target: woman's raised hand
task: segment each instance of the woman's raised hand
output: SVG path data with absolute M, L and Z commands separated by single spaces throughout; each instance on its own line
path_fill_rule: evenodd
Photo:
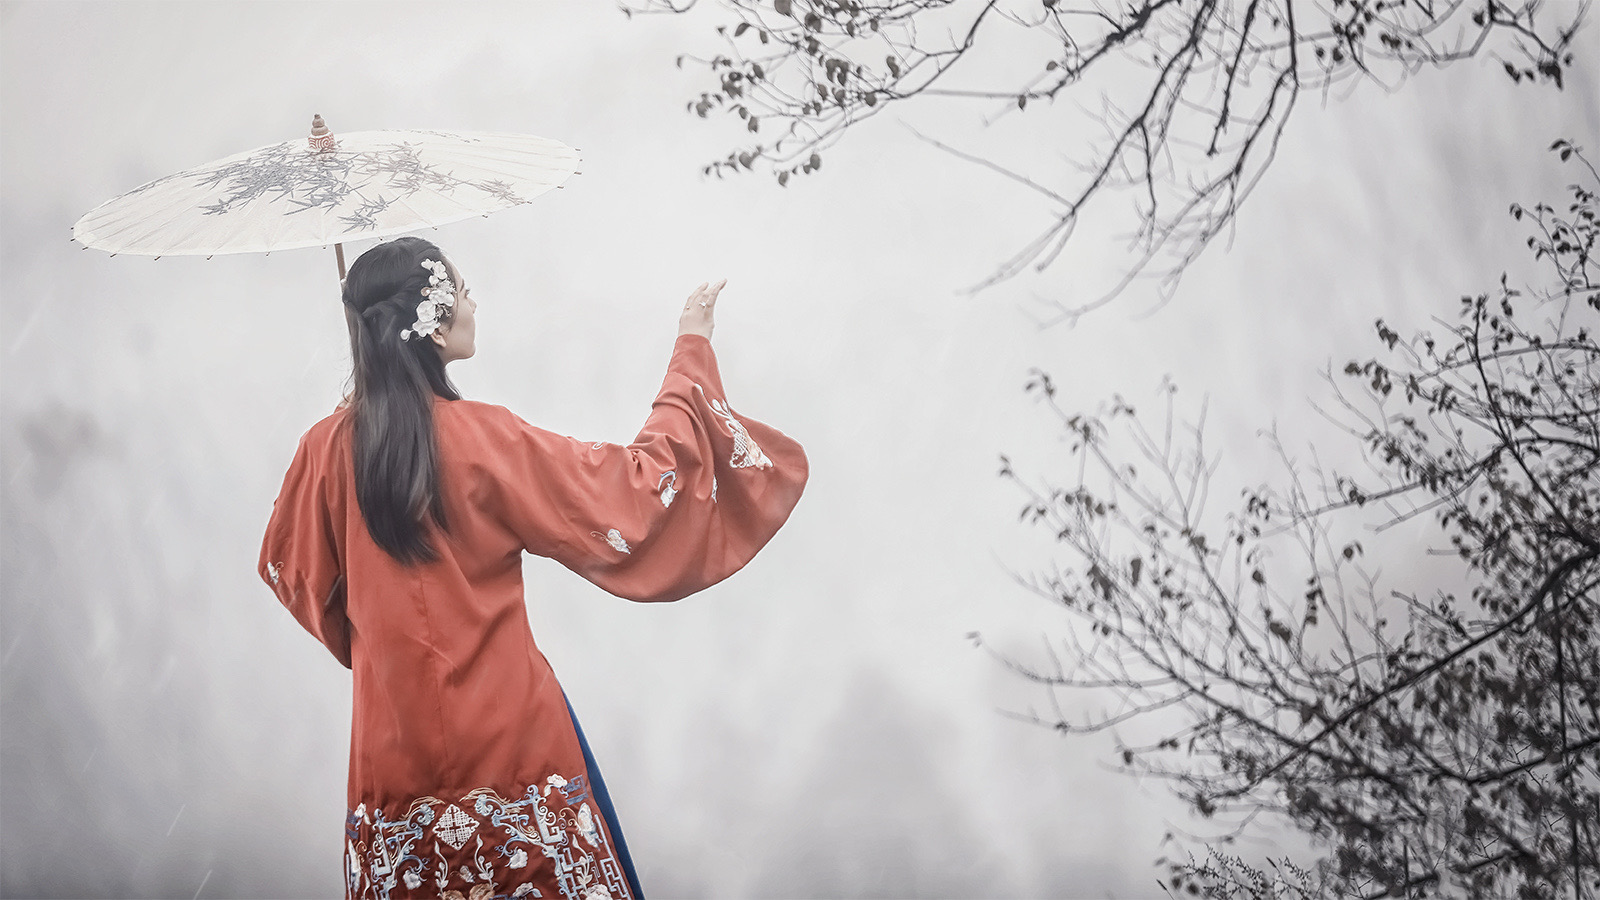
M 715 306 L 719 293 L 726 283 L 726 278 L 716 283 L 703 283 L 691 293 L 680 316 L 679 335 L 690 334 L 698 334 L 710 339 L 713 331 Z

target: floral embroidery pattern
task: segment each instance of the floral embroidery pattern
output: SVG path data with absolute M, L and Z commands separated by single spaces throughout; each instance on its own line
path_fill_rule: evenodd
M 617 529 L 611 528 L 604 536 L 597 532 L 591 532 L 591 535 L 602 538 L 614 549 L 625 554 L 631 554 L 631 550 L 628 544 Z
M 445 900 L 520 900 L 547 896 L 534 883 L 554 886 L 562 900 L 632 900 L 625 875 L 592 804 L 584 775 L 569 779 L 553 774 L 542 784 L 530 785 L 522 796 L 509 800 L 490 788 L 475 789 L 452 803 L 430 796 L 415 800 L 402 818 L 389 820 L 381 810 L 368 811 L 363 803 L 348 815 L 346 854 L 349 896 L 363 900 L 388 900 L 399 891 L 416 891 L 426 886 Z
M 280 579 L 280 574 L 282 570 L 283 564 L 279 563 L 275 564 L 270 562 L 266 564 L 266 571 L 274 585 L 278 584 Z
M 729 464 L 735 468 L 749 467 L 764 468 L 772 467 L 772 463 L 764 454 L 743 425 L 733 415 L 731 409 L 724 400 L 711 400 L 710 405 L 713 410 L 727 425 L 734 438 L 734 448 Z
M 660 498 L 664 508 L 670 506 L 677 492 L 676 485 L 676 470 L 670 470 L 662 474 L 658 482 L 658 488 L 660 492 Z

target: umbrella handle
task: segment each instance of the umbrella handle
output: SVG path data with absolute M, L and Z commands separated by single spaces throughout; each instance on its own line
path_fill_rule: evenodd
M 346 266 L 342 247 L 342 243 L 336 243 L 334 249 L 335 249 L 337 266 L 341 285 L 346 276 Z

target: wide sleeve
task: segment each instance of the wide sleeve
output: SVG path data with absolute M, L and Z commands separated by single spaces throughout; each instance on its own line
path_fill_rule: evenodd
M 802 446 L 776 429 L 736 413 L 727 401 L 710 342 L 700 335 L 679 336 L 663 384 L 645 424 L 632 444 L 586 443 L 537 428 L 501 409 L 490 440 L 487 504 L 531 553 L 552 558 L 614 595 L 637 601 L 674 601 L 718 582 L 744 566 L 775 535 L 800 498 L 809 470 Z
M 312 434 L 302 438 L 274 505 L 263 542 L 257 571 L 297 621 L 316 638 L 347 668 L 351 667 L 350 628 L 346 610 L 346 583 L 341 567 L 322 460 L 313 451 Z

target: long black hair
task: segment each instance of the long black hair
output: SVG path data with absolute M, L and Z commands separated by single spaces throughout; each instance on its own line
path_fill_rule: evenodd
M 353 390 L 349 400 L 353 416 L 352 446 L 357 500 L 367 527 L 376 544 L 403 564 L 432 561 L 438 556 L 425 531 L 428 518 L 445 531 L 449 531 L 439 486 L 438 448 L 433 416 L 433 397 L 461 398 L 445 373 L 445 366 L 434 342 L 418 334 L 403 342 L 399 333 L 412 327 L 430 274 L 423 261 L 444 261 L 438 246 L 418 237 L 402 237 L 371 248 L 354 261 L 345 279 L 342 297 L 350 332 L 353 362 Z

